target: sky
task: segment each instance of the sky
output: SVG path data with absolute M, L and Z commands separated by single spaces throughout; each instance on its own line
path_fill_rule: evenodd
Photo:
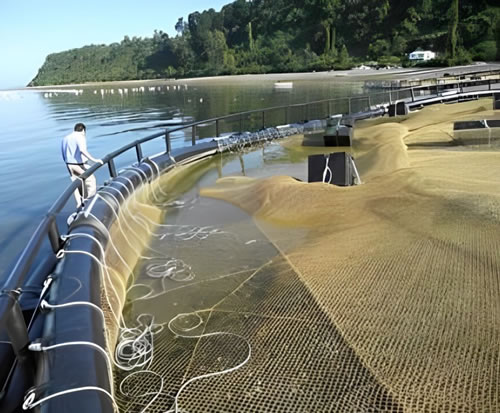
M 143 37 L 151 37 L 155 29 L 164 31 L 173 37 L 176 33 L 174 26 L 180 16 L 186 18 L 192 12 L 213 8 L 217 11 L 233 0 L 85 0 L 81 1 L 67 0 L 0 0 L 0 89 L 25 87 L 36 74 L 48 54 L 92 44 L 107 44 L 121 41 L 125 35 Z

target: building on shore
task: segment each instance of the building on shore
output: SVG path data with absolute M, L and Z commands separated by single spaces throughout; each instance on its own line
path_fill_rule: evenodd
M 430 60 L 435 59 L 436 55 L 436 53 L 428 50 L 424 51 L 420 50 L 417 50 L 409 54 L 409 60 L 418 61 L 426 61 Z

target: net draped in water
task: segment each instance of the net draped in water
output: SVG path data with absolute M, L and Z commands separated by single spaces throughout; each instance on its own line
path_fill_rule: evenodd
M 141 324 L 135 317 L 146 312 L 154 316 L 154 327 L 150 337 L 154 356 L 144 372 L 116 372 L 116 398 L 123 411 L 218 412 L 222 411 L 381 412 L 496 412 L 499 408 L 499 329 L 500 163 L 495 145 L 467 148 L 453 145 L 453 121 L 493 117 L 490 100 L 429 107 L 403 118 L 365 121 L 356 124 L 353 151 L 364 184 L 349 189 L 320 183 L 308 184 L 293 178 L 306 179 L 306 156 L 319 150 L 303 146 L 301 136 L 286 140 L 262 165 L 244 170 L 235 154 L 203 161 L 160 180 L 161 193 L 154 206 L 165 211 L 162 223 L 151 226 L 151 241 L 145 245 L 135 271 L 134 286 L 130 288 L 125 313 L 130 325 Z M 259 150 L 242 155 L 249 162 L 262 155 Z

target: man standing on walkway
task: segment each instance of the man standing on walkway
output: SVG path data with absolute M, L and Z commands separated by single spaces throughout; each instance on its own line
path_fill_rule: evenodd
M 86 126 L 82 123 L 77 123 L 74 128 L 73 132 L 63 138 L 61 146 L 62 156 L 70 175 L 72 181 L 79 178 L 89 167 L 86 163 L 88 160 L 103 164 L 102 160 L 93 158 L 89 153 L 87 149 L 86 134 Z M 82 205 L 84 200 L 96 194 L 96 180 L 93 175 L 85 180 L 85 185 L 82 184 L 75 193 L 76 202 L 78 208 Z

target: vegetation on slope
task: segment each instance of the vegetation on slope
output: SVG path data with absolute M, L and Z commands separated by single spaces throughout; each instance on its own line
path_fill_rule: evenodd
M 500 9 L 496 0 L 415 0 L 408 5 L 396 0 L 237 0 L 217 12 L 212 9 L 191 13 L 185 22 L 181 17 L 175 27 L 178 35 L 171 37 L 161 31 L 155 31 L 152 38 L 124 38 L 121 42 L 108 45 L 92 45 L 49 55 L 30 85 L 64 84 L 97 81 L 206 76 L 228 74 L 308 71 L 350 68 L 358 61 L 375 60 L 380 63 L 407 64 L 406 55 L 417 48 L 430 49 L 439 53 L 438 64 L 454 64 L 477 60 L 498 60 L 500 45 Z

